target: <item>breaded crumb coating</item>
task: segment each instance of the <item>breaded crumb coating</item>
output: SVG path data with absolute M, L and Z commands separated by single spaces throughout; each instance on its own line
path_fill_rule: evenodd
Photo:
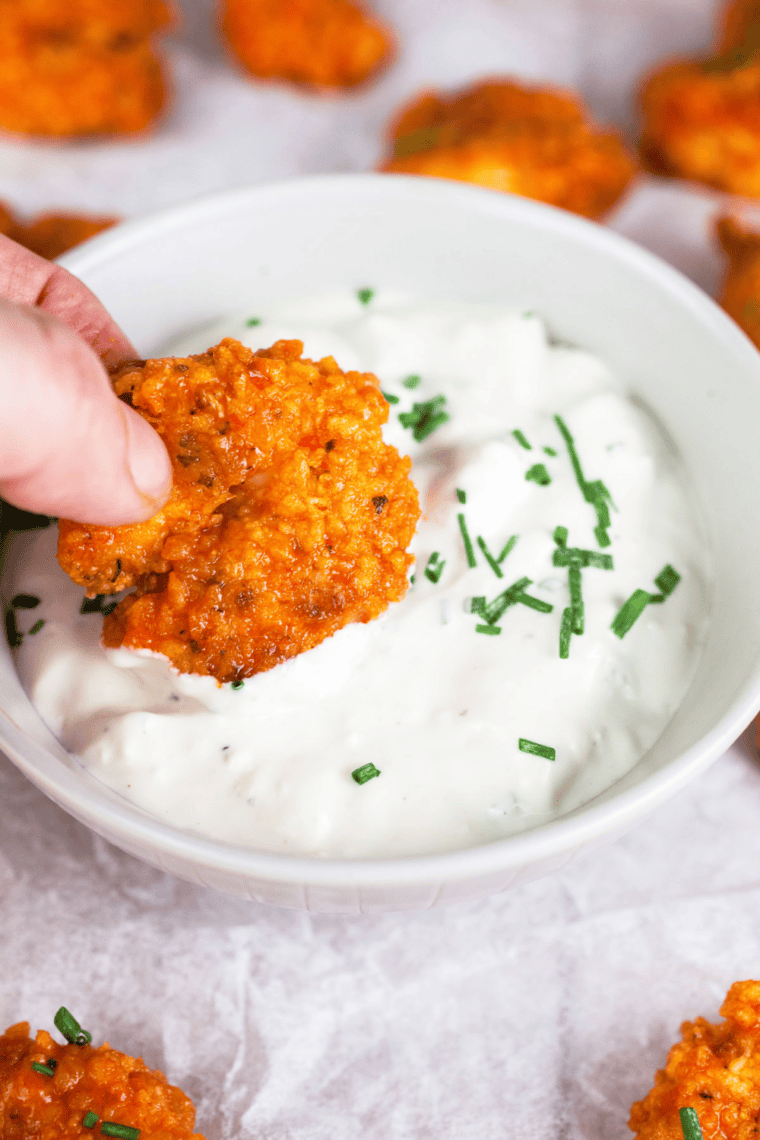
M 312 647 L 348 623 L 371 621 L 406 593 L 411 556 L 406 553 L 420 514 L 416 490 L 409 477 L 411 462 L 382 441 L 381 429 L 389 410 L 373 374 L 343 373 L 331 357 L 317 362 L 301 359 L 302 342 L 286 340 L 255 353 L 230 338 L 200 356 L 125 364 L 113 377 L 115 391 L 149 421 L 163 437 L 174 466 L 174 485 L 167 507 L 145 524 L 109 528 L 60 521 L 58 557 L 63 568 L 93 596 L 137 587 L 104 621 L 104 642 L 109 647 L 147 648 L 166 655 L 179 671 L 212 675 L 220 681 L 234 681 L 268 669 Z
M 224 0 L 222 29 L 232 51 L 248 71 L 261 78 L 277 78 L 320 87 L 344 87 L 360 84 L 389 60 L 392 49 L 392 39 L 388 30 L 359 4 L 349 0 Z
M 165 102 L 166 88 L 162 65 L 151 40 L 172 23 L 172 12 L 166 0 L 0 0 L 0 129 L 40 136 L 69 136 L 132 133 L 142 130 L 154 120 Z
M 716 223 L 716 234 L 729 260 L 729 266 L 719 303 L 755 343 L 760 348 L 760 234 L 747 227 L 734 217 L 724 216 Z
M 0 1038 L 0 1136 L 5 1140 L 80 1140 L 84 1136 L 100 1134 L 100 1122 L 89 1132 L 82 1123 L 89 1111 L 101 1119 L 139 1129 L 140 1140 L 203 1140 L 202 1135 L 194 1133 L 195 1110 L 191 1101 L 180 1089 L 170 1085 L 159 1070 L 150 1070 L 141 1059 L 133 1058 L 110 1048 L 107 1043 L 95 1049 L 89 1045 L 60 1045 L 45 1031 L 38 1032 L 34 1041 L 29 1038 L 29 1023 L 23 1022 L 10 1027 Z M 47 1067 L 52 1059 L 54 1071 L 52 1077 L 31 1068 L 34 1062 Z
M 679 1114 L 681 1107 L 696 1110 L 704 1140 L 753 1140 L 760 1132 L 760 982 L 749 980 L 733 984 L 719 1012 L 725 1020 L 716 1026 L 701 1018 L 681 1025 L 682 1041 L 671 1048 L 664 1068 L 656 1074 L 654 1087 L 645 1098 L 632 1106 L 629 1126 L 640 1140 L 682 1140 L 683 1134 Z
M 616 134 L 598 129 L 590 120 L 579 98 L 569 92 L 520 84 L 512 80 L 484 81 L 454 94 L 425 93 L 403 109 L 391 125 L 392 153 L 380 168 L 386 172 L 420 174 L 472 182 L 490 188 L 537 199 L 595 219 L 603 215 L 619 200 L 635 173 L 635 164 Z

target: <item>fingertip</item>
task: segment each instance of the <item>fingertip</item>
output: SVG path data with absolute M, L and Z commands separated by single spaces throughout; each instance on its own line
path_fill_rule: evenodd
M 166 448 L 158 433 L 137 413 L 123 404 L 127 442 L 126 454 L 128 471 L 142 509 L 131 521 L 144 521 L 156 514 L 168 500 L 172 484 L 172 468 Z

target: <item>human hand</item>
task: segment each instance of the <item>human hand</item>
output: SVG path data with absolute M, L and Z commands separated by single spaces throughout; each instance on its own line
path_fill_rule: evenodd
M 144 419 L 114 395 L 105 367 L 138 355 L 94 295 L 76 277 L 0 235 L 0 495 L 21 509 L 93 524 L 114 525 L 142 521 L 156 513 L 165 502 L 171 486 L 171 467 L 163 442 Z

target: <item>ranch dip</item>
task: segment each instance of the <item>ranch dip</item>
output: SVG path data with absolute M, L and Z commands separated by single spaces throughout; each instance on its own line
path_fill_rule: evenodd
M 3 591 L 33 596 L 40 604 L 14 612 L 24 639 L 17 656 L 21 681 L 50 729 L 96 778 L 152 814 L 182 829 L 247 847 L 319 857 L 374 858 L 441 852 L 486 843 L 552 819 L 592 799 L 632 768 L 661 734 L 690 684 L 706 630 L 710 573 L 703 528 L 677 456 L 651 416 L 628 397 L 602 361 L 577 348 L 552 342 L 540 316 L 491 306 L 439 305 L 364 290 L 260 308 L 169 346 L 167 354 L 188 355 L 231 335 L 258 349 L 282 338 L 301 338 L 311 359 L 333 354 L 342 368 L 376 372 L 391 405 L 385 439 L 412 457 L 423 513 L 413 544 L 414 580 L 405 599 L 373 623 L 350 625 L 309 652 L 233 688 L 206 677 L 175 674 L 158 654 L 100 647 L 101 615 L 80 612 L 83 594 L 55 563 L 55 528 L 21 537 Z

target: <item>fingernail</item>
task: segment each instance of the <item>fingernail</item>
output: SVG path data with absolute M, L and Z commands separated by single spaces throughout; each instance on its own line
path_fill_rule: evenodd
M 131 477 L 137 491 L 146 502 L 146 509 L 153 508 L 151 513 L 155 513 L 165 503 L 171 487 L 172 477 L 170 461 L 165 447 L 161 439 L 145 420 L 131 409 L 125 407 L 128 439 L 127 446 L 127 461 Z

